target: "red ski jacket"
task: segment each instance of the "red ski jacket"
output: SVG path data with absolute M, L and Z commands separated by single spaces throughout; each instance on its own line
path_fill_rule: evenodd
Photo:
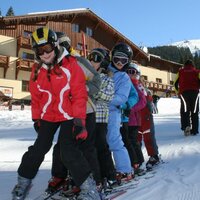
M 177 75 L 176 79 L 174 83 L 175 88 L 178 93 L 181 94 L 185 91 L 190 90 L 199 90 L 200 86 L 199 70 L 198 70 L 192 65 L 187 65 L 180 69 Z
M 48 79 L 47 74 L 48 69 L 47 65 L 43 64 L 42 65 L 38 72 L 38 76 L 36 81 L 33 80 L 35 69 L 38 65 L 36 62 L 33 66 L 30 80 L 30 86 L 32 114 L 32 119 L 41 119 L 52 122 L 58 122 L 76 118 L 86 119 L 86 109 L 87 95 L 85 77 L 83 71 L 77 63 L 75 58 L 71 56 L 62 58 L 60 66 L 58 64 L 53 67 L 50 71 L 50 80 Z
M 152 108 L 150 108 L 152 105 L 153 101 L 152 96 L 151 97 L 148 93 L 146 97 L 147 102 L 146 106 L 141 110 L 141 126 L 139 127 L 139 131 L 142 133 L 148 133 L 150 132 L 151 124 L 151 119 L 150 121 L 152 113 Z

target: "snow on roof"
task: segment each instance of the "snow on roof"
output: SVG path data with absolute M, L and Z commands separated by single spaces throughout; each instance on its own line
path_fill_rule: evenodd
M 156 58 L 160 58 L 162 57 L 154 54 L 148 54 L 151 56 Z
M 29 15 L 42 14 L 49 13 L 47 14 L 52 13 L 67 12 L 78 11 L 85 11 L 89 9 L 90 8 L 78 8 L 74 9 L 60 10 L 49 11 L 35 12 L 30 13 L 26 14 Z

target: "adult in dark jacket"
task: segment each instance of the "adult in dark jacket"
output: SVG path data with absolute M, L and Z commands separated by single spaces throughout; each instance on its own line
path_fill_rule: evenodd
M 177 75 L 176 79 L 174 83 L 175 89 L 180 98 L 181 102 L 180 114 L 181 116 L 181 128 L 184 132 L 185 136 L 191 135 L 195 135 L 198 133 L 199 121 L 198 117 L 199 107 L 199 97 L 200 79 L 200 75 L 199 73 L 200 71 L 196 69 L 194 65 L 192 60 L 187 60 L 184 65 L 179 71 Z
M 153 113 L 156 114 L 158 113 L 158 109 L 157 104 L 160 98 L 158 95 L 157 96 L 155 92 L 152 96 L 153 100 Z

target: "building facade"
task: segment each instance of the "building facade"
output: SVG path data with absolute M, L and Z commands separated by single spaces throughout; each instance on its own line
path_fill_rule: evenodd
M 0 18 L 0 91 L 14 99 L 30 99 L 30 96 L 28 86 L 31 68 L 34 60 L 34 53 L 31 48 L 31 42 L 30 37 L 33 31 L 39 27 L 46 26 L 55 31 L 64 32 L 68 35 L 71 40 L 71 44 L 81 55 L 86 57 L 91 49 L 101 47 L 111 50 L 113 46 L 119 42 L 125 42 L 131 46 L 134 54 L 133 61 L 139 64 L 145 80 L 145 84 L 153 91 L 158 91 L 158 93 L 162 93 L 168 90 L 173 93 L 173 88 L 172 84 L 176 73 L 181 66 L 180 64 L 167 61 L 146 53 L 131 41 L 99 17 L 89 9 L 74 9 L 72 10 L 67 10 L 50 12 L 34 13 L 21 16 L 4 17 Z

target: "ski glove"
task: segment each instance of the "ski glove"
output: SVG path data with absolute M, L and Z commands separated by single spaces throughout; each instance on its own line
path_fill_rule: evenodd
M 73 134 L 76 140 L 84 140 L 86 139 L 88 135 L 87 131 L 85 127 L 85 120 L 83 119 L 78 118 L 74 118 L 74 121 Z
M 40 120 L 38 119 L 33 119 L 34 124 L 33 125 L 34 128 L 37 133 L 39 133 L 40 125 Z

